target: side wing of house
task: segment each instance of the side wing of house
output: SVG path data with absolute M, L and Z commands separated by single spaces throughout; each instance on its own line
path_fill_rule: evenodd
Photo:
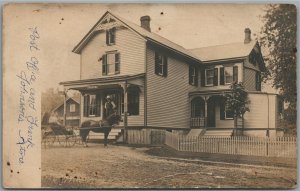
M 190 66 L 192 62 L 184 59 L 171 52 L 155 46 L 148 45 L 146 58 L 147 58 L 146 74 L 147 88 L 147 127 L 174 128 L 172 129 L 180 128 L 188 128 L 190 119 L 190 101 L 188 95 L 189 91 L 196 90 L 199 79 L 199 72 L 195 72 L 196 75 L 194 85 L 191 84 L 191 80 L 189 78 Z M 199 63 L 195 63 L 197 67 Z

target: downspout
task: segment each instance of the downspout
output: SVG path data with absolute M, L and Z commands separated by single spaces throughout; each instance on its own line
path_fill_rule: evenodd
M 144 83 L 144 127 L 147 128 L 147 57 L 148 59 L 147 54 L 147 42 L 145 42 L 145 55 L 144 70 L 145 74 Z

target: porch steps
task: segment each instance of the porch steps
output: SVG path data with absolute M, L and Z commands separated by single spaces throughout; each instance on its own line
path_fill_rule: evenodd
M 211 136 L 220 137 L 218 136 L 223 137 L 231 137 L 233 135 L 233 131 L 232 129 L 226 130 L 211 130 L 207 129 L 204 134 L 203 136 Z
M 191 129 L 187 135 L 188 136 L 199 136 L 203 135 L 204 132 L 205 134 L 205 129 Z
M 123 130 L 119 128 L 115 129 L 113 128 L 109 134 L 108 136 L 108 140 L 116 140 L 118 138 L 122 131 Z M 89 135 L 88 136 L 88 140 L 104 140 L 104 133 L 97 133 L 90 131 Z

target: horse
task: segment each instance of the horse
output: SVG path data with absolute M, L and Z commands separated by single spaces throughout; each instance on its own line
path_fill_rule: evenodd
M 87 143 L 87 137 L 90 131 L 98 133 L 104 133 L 104 146 L 107 146 L 108 139 L 107 139 L 109 134 L 111 130 L 113 125 L 119 124 L 120 121 L 122 121 L 121 116 L 116 114 L 117 113 L 113 113 L 105 119 L 103 120 L 97 121 L 93 120 L 89 120 L 82 123 L 80 129 L 80 135 L 82 139 L 82 140 L 86 147 L 88 146 Z

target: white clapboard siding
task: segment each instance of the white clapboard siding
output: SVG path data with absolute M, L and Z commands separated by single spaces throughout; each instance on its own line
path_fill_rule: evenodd
M 274 157 L 297 158 L 297 142 L 296 137 L 276 137 L 272 138 L 262 137 L 215 137 L 189 136 L 179 135 L 174 133 L 166 132 L 165 144 L 179 151 L 195 152 L 212 153 L 235 155 L 263 156 L 266 157 Z
M 249 93 L 248 97 L 251 103 L 249 104 L 250 112 L 246 112 L 244 116 L 244 128 L 276 128 L 276 121 L 278 116 L 277 111 L 276 105 L 277 97 L 275 94 L 269 94 L 261 93 L 257 92 L 259 93 Z M 254 131 L 248 130 L 249 131 L 244 131 L 244 135 L 251 136 L 265 136 L 267 135 L 258 131 Z
M 147 70 L 146 74 L 147 84 L 147 126 L 164 127 L 181 128 L 185 128 L 189 127 L 190 119 L 190 104 L 188 94 L 189 91 L 194 91 L 198 89 L 195 86 L 189 85 L 188 76 L 189 71 L 189 67 L 188 63 L 183 62 L 168 55 L 168 73 L 167 77 L 163 77 L 159 76 L 154 73 L 155 63 L 155 52 L 151 47 L 147 47 Z
M 100 32 L 93 37 L 84 48 L 81 53 L 81 79 L 88 79 L 97 78 L 102 76 L 102 62 L 99 58 L 108 51 L 118 51 L 120 54 L 120 75 L 132 74 L 143 73 L 145 72 L 145 41 L 140 37 L 133 32 L 127 29 L 122 27 L 123 28 L 117 28 L 116 33 L 115 45 L 107 46 L 106 43 L 106 36 L 105 31 Z

